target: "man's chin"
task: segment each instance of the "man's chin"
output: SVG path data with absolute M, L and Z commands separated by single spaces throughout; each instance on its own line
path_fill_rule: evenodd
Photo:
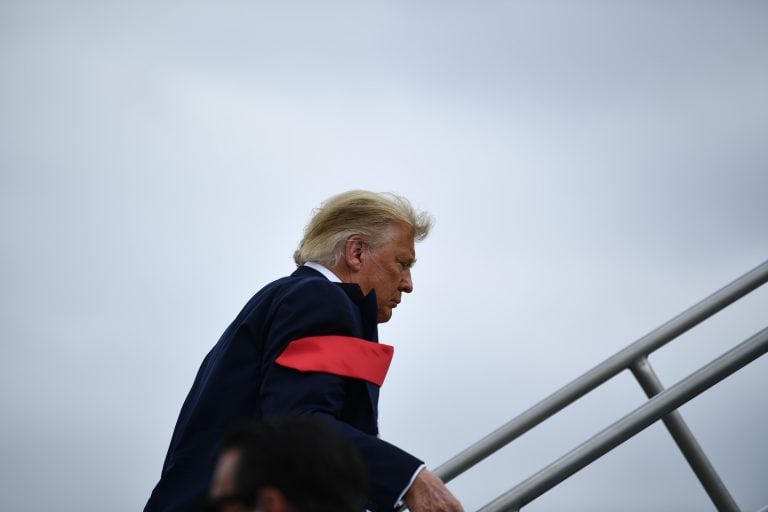
M 378 318 L 377 323 L 385 323 L 389 321 L 391 319 L 392 315 L 392 308 L 385 307 L 385 308 L 380 309 L 378 312 Z

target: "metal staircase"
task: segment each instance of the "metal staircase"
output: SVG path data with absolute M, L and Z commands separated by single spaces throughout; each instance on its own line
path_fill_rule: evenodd
M 676 409 L 764 354 L 768 351 L 768 326 L 735 347 L 665 390 L 647 359 L 649 355 L 708 318 L 762 285 L 768 281 L 768 260 L 601 363 L 435 469 L 435 473 L 446 483 L 624 370 L 630 370 L 649 398 L 645 403 L 568 453 L 483 507 L 478 512 L 515 512 L 611 450 L 660 419 L 662 420 L 717 509 L 721 511 L 739 511 L 738 507 L 681 416 Z

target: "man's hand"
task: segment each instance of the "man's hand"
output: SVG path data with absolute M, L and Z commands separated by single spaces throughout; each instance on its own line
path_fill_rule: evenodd
M 406 493 L 404 497 L 409 510 L 412 512 L 463 512 L 463 508 L 459 502 L 452 494 L 438 477 L 425 468 L 419 472 L 410 488 Z

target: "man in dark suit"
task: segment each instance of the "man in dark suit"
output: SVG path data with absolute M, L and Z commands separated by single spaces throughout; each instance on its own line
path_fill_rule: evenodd
M 369 510 L 389 512 L 404 501 L 412 512 L 462 511 L 461 506 L 439 479 L 414 456 L 378 438 L 377 415 L 378 395 L 392 356 L 393 348 L 377 342 L 377 323 L 389 321 L 403 294 L 413 291 L 411 268 L 415 261 L 414 241 L 425 239 L 432 224 L 428 214 L 416 212 L 404 197 L 353 190 L 328 199 L 315 213 L 294 256 L 298 269 L 291 275 L 267 285 L 248 302 L 204 360 L 179 415 L 160 479 L 147 504 L 144 512 L 195 511 L 205 499 L 218 449 L 225 432 L 236 422 L 276 416 L 310 415 L 326 423 L 359 449 L 367 469 L 370 485 Z

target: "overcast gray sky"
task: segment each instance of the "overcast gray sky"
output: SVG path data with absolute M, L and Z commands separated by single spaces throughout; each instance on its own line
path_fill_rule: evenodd
M 381 435 L 436 466 L 615 352 L 766 259 L 768 252 L 768 4 L 761 2 L 642 1 L 502 2 L 97 2 L 0 0 L 0 340 L 0 501 L 2 510 L 133 511 L 141 508 L 158 477 L 176 416 L 201 360 L 250 295 L 269 281 L 293 271 L 291 256 L 312 209 L 328 196 L 352 188 L 399 192 L 437 217 L 436 229 L 418 249 L 414 289 L 379 335 L 397 350 L 381 399 Z M 662 426 L 655 425 L 530 505 L 526 510 L 707 510 L 713 507 Z M 766 357 L 680 409 L 743 510 L 768 505 Z M 450 484 L 469 512 L 475 510 L 643 402 L 642 391 L 626 373 Z M 651 357 L 661 380 L 670 385 L 766 325 L 768 290 L 760 289 Z

